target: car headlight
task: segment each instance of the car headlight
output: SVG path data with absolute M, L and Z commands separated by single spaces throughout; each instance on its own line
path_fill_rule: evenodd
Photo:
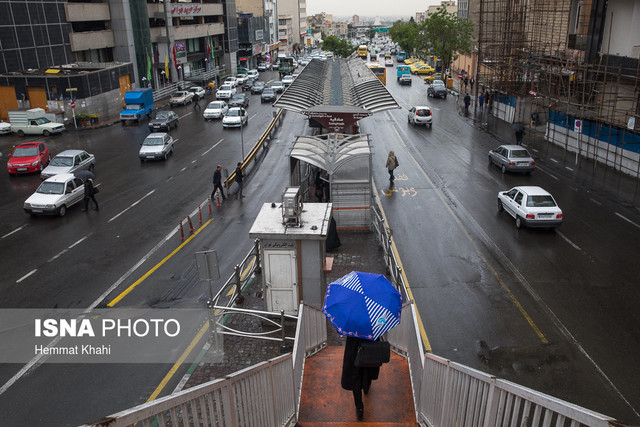
M 31 166 L 35 166 L 38 165 L 39 161 L 37 160 L 33 162 L 32 162 Z
M 26 208 L 31 208 L 31 204 L 29 203 L 27 203 L 25 202 L 23 207 Z

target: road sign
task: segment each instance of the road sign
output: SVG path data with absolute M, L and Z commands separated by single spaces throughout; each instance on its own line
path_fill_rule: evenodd
M 75 108 L 75 102 L 73 101 L 71 101 L 70 105 L 72 109 Z
M 582 127 L 582 121 L 580 120 L 575 120 L 574 125 L 574 131 L 580 133 L 581 133 Z
M 78 89 L 76 88 L 67 88 L 66 90 L 67 92 L 78 91 Z

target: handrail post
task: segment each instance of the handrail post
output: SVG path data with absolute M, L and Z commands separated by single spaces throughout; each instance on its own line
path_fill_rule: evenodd
M 223 362 L 224 358 L 224 347 L 223 334 L 219 332 L 218 327 L 218 319 L 221 315 L 216 315 L 214 307 L 214 302 L 210 299 L 207 304 L 209 314 L 210 330 L 210 335 L 209 342 L 212 347 L 213 345 L 213 356 L 214 354 L 213 363 L 219 363 Z
M 238 304 L 242 304 L 244 300 L 242 293 L 241 272 L 240 273 L 241 268 L 240 265 L 236 265 L 235 268 L 235 277 L 236 289 L 237 295 L 235 301 Z

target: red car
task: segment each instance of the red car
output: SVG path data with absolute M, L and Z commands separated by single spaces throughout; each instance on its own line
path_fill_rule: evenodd
M 37 172 L 41 171 L 50 163 L 50 155 L 49 150 L 45 143 L 41 142 L 27 142 L 17 145 L 7 161 L 7 169 L 9 174 Z

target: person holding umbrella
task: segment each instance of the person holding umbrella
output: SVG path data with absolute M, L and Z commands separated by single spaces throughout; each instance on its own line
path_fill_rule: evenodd
M 95 198 L 95 195 L 98 191 L 98 189 L 94 187 L 93 182 L 95 176 L 92 171 L 82 170 L 74 172 L 75 177 L 81 179 L 84 183 L 84 207 L 83 212 L 88 210 L 89 199 L 93 201 L 95 206 L 95 210 L 99 210 L 98 204 Z
M 342 388 L 353 391 L 357 419 L 362 421 L 364 414 L 364 406 L 362 398 L 362 392 L 368 393 L 372 381 L 378 378 L 380 365 L 389 361 L 389 343 L 378 341 L 381 336 L 400 323 L 403 297 L 384 275 L 353 271 L 328 285 L 322 311 L 337 330 L 340 335 L 347 337 L 343 359 L 341 382 Z M 366 352 L 365 347 L 369 348 L 374 344 L 385 344 L 375 347 L 387 350 L 377 351 L 377 355 L 386 352 L 378 362 L 371 363 L 371 358 L 362 364 Z

